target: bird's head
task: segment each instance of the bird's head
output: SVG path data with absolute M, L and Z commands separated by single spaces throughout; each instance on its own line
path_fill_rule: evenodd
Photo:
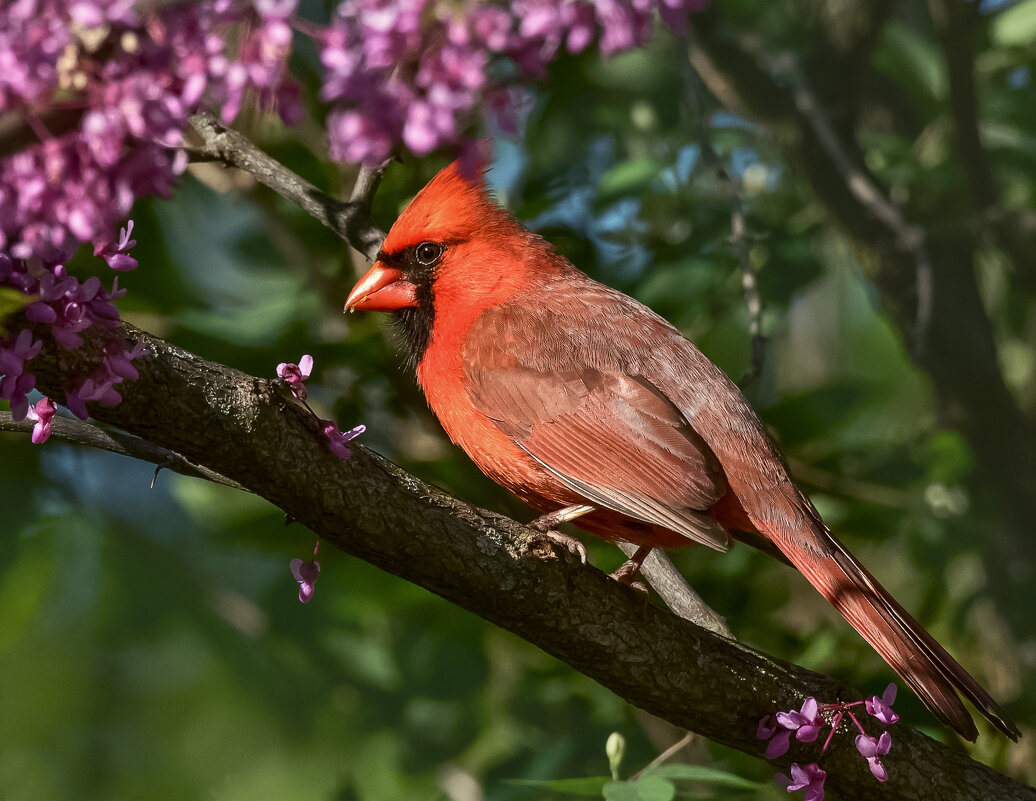
M 483 309 L 503 301 L 543 272 L 541 256 L 554 253 L 547 244 L 489 199 L 481 174 L 466 176 L 459 162 L 455 162 L 436 175 L 415 197 L 391 228 L 373 265 L 351 290 L 345 305 L 345 311 L 362 310 L 396 312 L 413 355 L 418 362 L 434 330 L 462 331 Z

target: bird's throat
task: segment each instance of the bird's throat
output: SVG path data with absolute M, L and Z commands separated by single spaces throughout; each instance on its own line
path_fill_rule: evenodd
M 423 293 L 419 291 L 418 298 L 418 305 L 401 309 L 393 314 L 393 321 L 400 334 L 408 363 L 413 369 L 421 362 L 430 341 L 435 312 L 433 304 L 430 296 L 422 297 Z

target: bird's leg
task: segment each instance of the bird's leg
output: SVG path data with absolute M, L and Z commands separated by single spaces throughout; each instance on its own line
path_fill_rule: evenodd
M 622 584 L 624 584 L 637 592 L 647 594 L 647 586 L 636 579 L 646 558 L 652 549 L 651 546 L 641 545 L 630 559 L 609 575 L 611 578 Z
M 545 540 L 559 545 L 570 553 L 579 557 L 581 563 L 585 564 L 587 559 L 585 546 L 576 538 L 556 530 L 558 525 L 575 519 L 593 511 L 595 507 L 587 505 L 573 505 L 544 515 L 526 525 L 531 528 L 541 533 Z

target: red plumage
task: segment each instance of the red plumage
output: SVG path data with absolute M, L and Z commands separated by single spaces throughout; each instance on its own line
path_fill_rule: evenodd
M 958 692 L 1010 738 L 1019 734 L 985 690 L 902 608 L 831 534 L 810 502 L 793 483 L 782 455 L 737 386 L 673 326 L 632 298 L 591 280 L 487 197 L 480 180 L 469 180 L 452 164 L 423 189 L 393 225 L 378 260 L 352 291 L 345 307 L 397 312 L 415 361 L 418 381 L 443 428 L 484 473 L 544 513 L 582 503 L 596 508 L 574 523 L 600 536 L 657 548 L 699 544 L 725 551 L 732 536 L 780 556 L 796 567 L 912 688 L 937 717 L 971 741 L 978 734 Z

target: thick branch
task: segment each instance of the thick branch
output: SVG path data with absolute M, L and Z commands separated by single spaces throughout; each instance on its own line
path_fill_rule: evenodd
M 83 348 L 69 353 L 49 342 L 32 364 L 41 390 L 61 401 L 66 382 L 85 371 L 84 360 L 98 355 L 106 337 L 116 333 L 145 343 L 149 352 L 137 362 L 141 378 L 125 387 L 122 404 L 114 408 L 91 406 L 91 414 L 232 480 L 265 498 L 343 550 L 417 584 L 527 639 L 645 710 L 716 741 L 759 755 L 763 744 L 754 737 L 758 719 L 777 708 L 795 707 L 807 693 L 826 699 L 852 697 L 850 690 L 833 680 L 778 661 L 710 633 L 638 598 L 597 570 L 569 559 L 535 558 L 536 535 L 513 521 L 455 500 L 361 447 L 346 462 L 338 460 L 325 446 L 312 416 L 292 401 L 275 382 L 254 378 L 206 360 L 127 326 L 118 333 L 90 329 Z M 878 786 L 854 749 L 851 736 L 841 736 L 825 757 L 830 786 L 846 798 L 1034 799 L 1035 792 L 903 726 L 897 726 L 895 749 L 885 760 L 893 779 Z M 780 763 L 812 759 L 815 749 L 796 747 Z

